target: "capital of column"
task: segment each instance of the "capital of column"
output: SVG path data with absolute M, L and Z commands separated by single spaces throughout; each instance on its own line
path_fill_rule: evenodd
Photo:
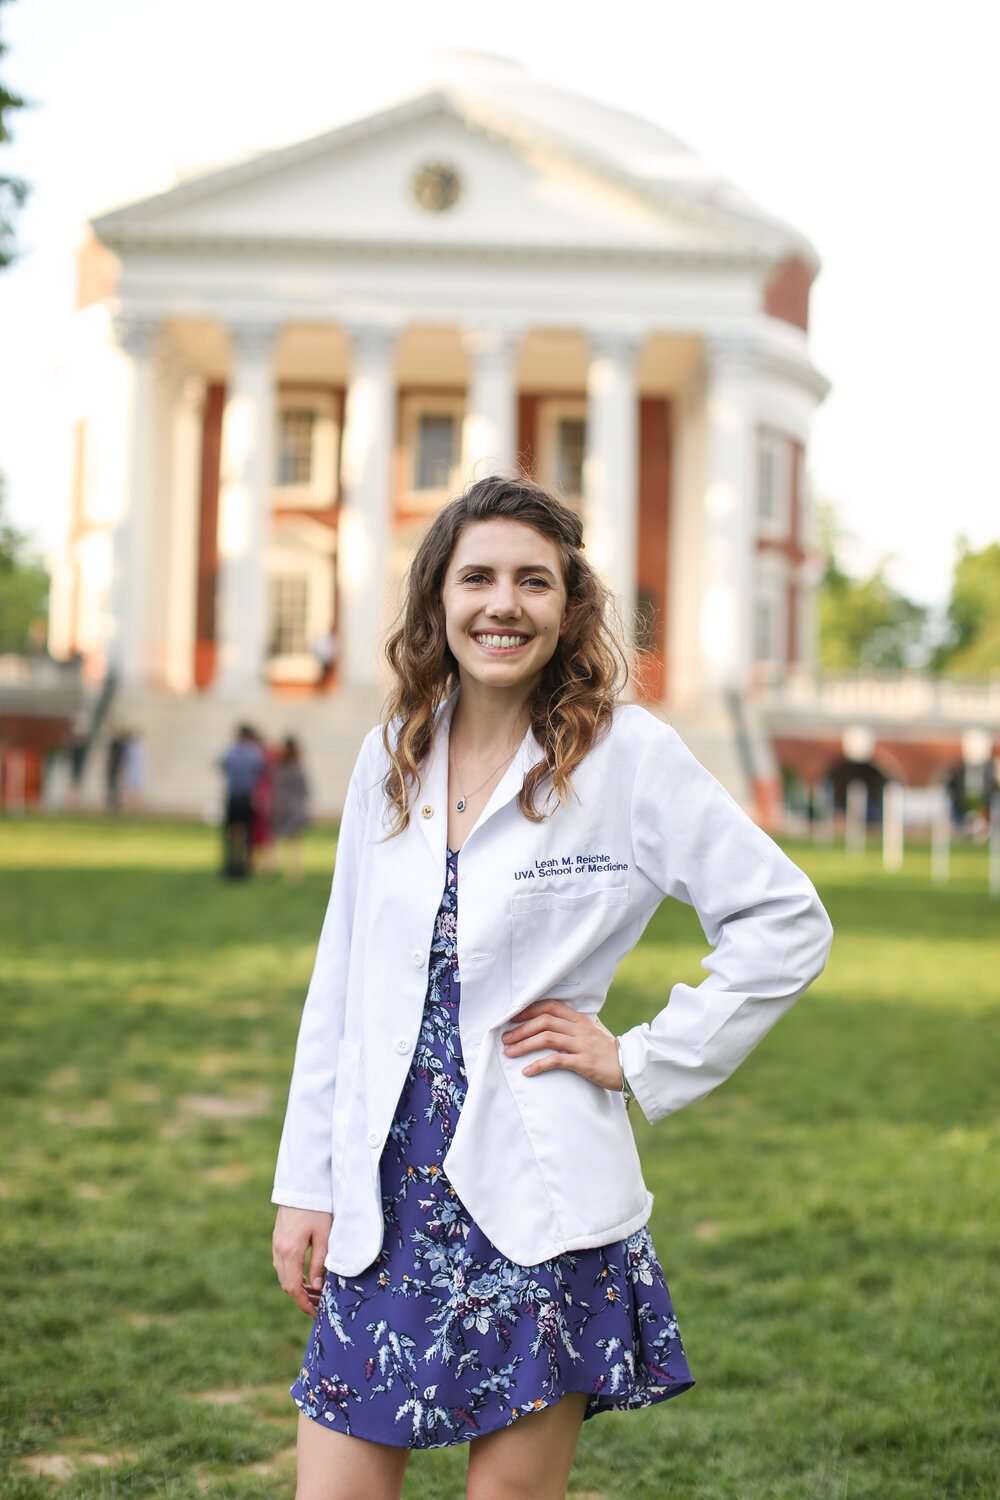
M 359 362 L 375 362 L 386 361 L 392 357 L 398 340 L 399 332 L 394 326 L 375 322 L 349 322 L 342 325 L 350 342 L 355 359 Z
M 464 349 L 471 359 L 487 365 L 504 365 L 516 352 L 522 336 L 519 330 L 498 326 L 463 326 L 460 331 Z
M 716 379 L 728 377 L 745 378 L 756 372 L 760 357 L 760 341 L 752 335 L 741 333 L 711 334 L 705 341 L 706 364 L 711 378 Z
M 112 320 L 112 329 L 117 343 L 124 353 L 135 359 L 149 358 L 153 354 L 161 327 L 161 321 L 154 316 L 122 312 L 115 315 Z
M 606 360 L 622 367 L 631 368 L 637 355 L 641 340 L 638 334 L 618 329 L 593 329 L 587 331 L 586 336 L 592 360 Z
M 226 324 L 226 332 L 229 336 L 229 347 L 237 359 L 253 363 L 263 360 L 270 360 L 279 334 L 279 324 L 267 318 L 236 318 L 232 323 Z
M 273 320 L 259 319 L 238 319 L 227 323 L 227 331 L 231 350 L 240 360 L 257 361 L 269 359 L 272 355 L 279 331 L 279 324 Z

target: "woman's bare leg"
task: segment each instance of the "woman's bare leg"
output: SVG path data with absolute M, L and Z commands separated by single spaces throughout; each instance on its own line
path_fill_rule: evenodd
M 520 1418 L 509 1427 L 471 1441 L 467 1484 L 467 1500 L 565 1500 L 567 1484 L 582 1425 L 587 1397 L 582 1393 L 570 1393 L 552 1406 Z
M 410 1449 L 389 1446 L 354 1437 L 326 1428 L 319 1422 L 300 1413 L 298 1431 L 296 1500 L 399 1500 Z

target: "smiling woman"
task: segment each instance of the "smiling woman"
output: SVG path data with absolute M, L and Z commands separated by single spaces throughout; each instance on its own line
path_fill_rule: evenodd
M 726 1077 L 823 967 L 830 927 L 809 881 L 742 813 L 661 722 L 618 701 L 625 661 L 610 629 L 607 591 L 583 556 L 577 515 L 533 484 L 491 477 L 446 507 L 431 525 L 412 565 L 404 618 L 386 646 L 397 683 L 388 719 L 363 746 L 343 817 L 331 900 L 304 1011 L 275 1183 L 274 1261 L 282 1286 L 315 1323 L 293 1396 L 300 1408 L 298 1500 L 398 1496 L 409 1450 L 469 1442 L 469 1496 L 512 1494 L 542 1500 L 563 1496 L 582 1421 L 606 1410 L 640 1408 L 681 1393 L 693 1384 L 665 1279 L 646 1226 L 651 1206 L 625 1108 L 633 1093 L 651 1122 L 701 1097 Z M 615 971 L 666 894 L 693 904 L 714 950 L 701 985 L 674 984 L 667 1008 L 617 1039 L 598 1018 Z

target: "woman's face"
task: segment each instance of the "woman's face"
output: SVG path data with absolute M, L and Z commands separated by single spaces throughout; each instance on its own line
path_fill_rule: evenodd
M 492 688 L 531 690 L 554 653 L 567 618 L 567 595 L 557 544 L 525 524 L 504 518 L 472 523 L 460 535 L 441 585 L 448 644 L 457 662 L 462 682 L 473 681 Z

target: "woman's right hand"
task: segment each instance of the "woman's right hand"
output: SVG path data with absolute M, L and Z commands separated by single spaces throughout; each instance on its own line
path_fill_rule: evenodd
M 325 1275 L 324 1263 L 332 1222 L 332 1213 L 300 1209 L 282 1205 L 278 1208 L 272 1242 L 273 1263 L 281 1286 L 303 1312 L 314 1318 L 317 1309 Z M 303 1274 L 306 1250 L 310 1250 L 308 1278 Z

